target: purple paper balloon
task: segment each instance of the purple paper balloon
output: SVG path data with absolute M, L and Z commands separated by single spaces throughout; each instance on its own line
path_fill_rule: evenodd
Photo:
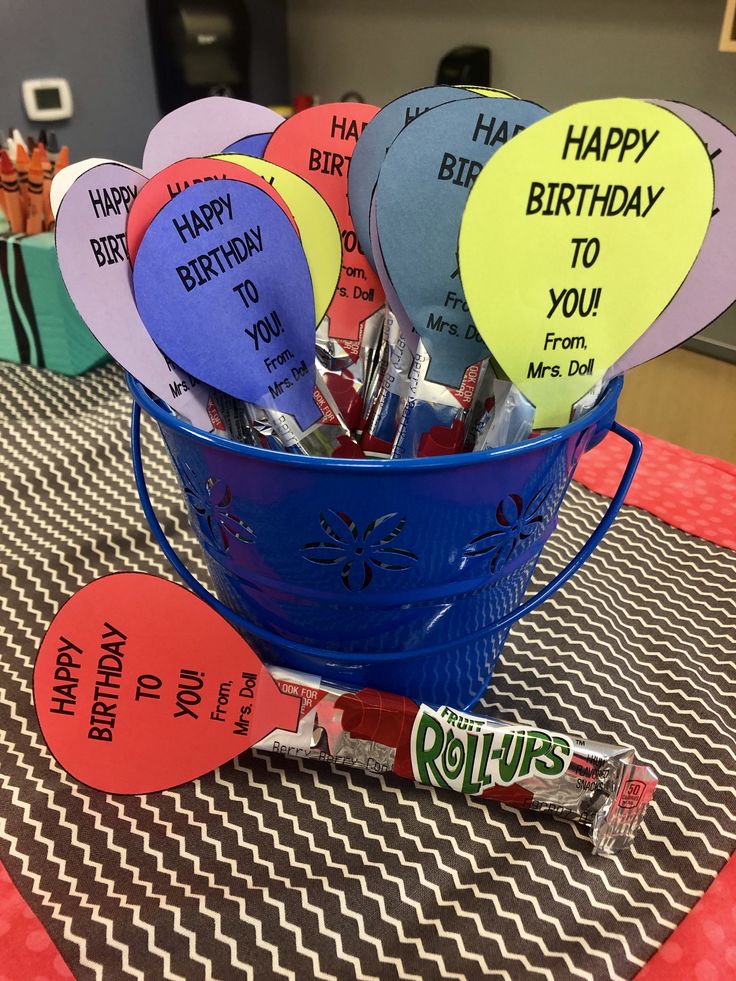
M 234 142 L 255 134 L 271 133 L 285 120 L 279 114 L 263 106 L 228 97 L 213 96 L 189 103 L 171 112 L 158 122 L 149 135 L 144 151 L 142 169 L 147 175 L 151 176 L 170 164 L 187 157 L 201 157 L 220 153 Z
M 191 185 L 166 204 L 149 225 L 137 253 L 133 277 L 136 301 L 144 323 L 162 350 L 196 376 L 239 399 L 295 416 L 304 429 L 321 417 L 314 400 L 315 362 L 315 321 L 312 283 L 302 245 L 288 217 L 269 195 L 256 186 L 228 179 Z
M 606 373 L 606 378 L 612 377 L 670 350 L 708 326 L 736 300 L 736 164 L 736 134 L 720 122 L 704 112 L 682 103 L 651 99 L 647 100 L 672 112 L 689 125 L 701 138 L 706 145 L 714 167 L 714 211 L 703 243 L 694 264 L 680 288 L 668 305 L 655 321 Z
M 209 389 L 171 362 L 157 347 L 142 322 L 135 304 L 125 233 L 128 210 L 135 196 L 147 180 L 137 170 L 120 163 L 106 162 L 88 169 L 75 180 L 61 199 L 56 221 L 56 249 L 61 274 L 72 301 L 90 330 L 112 357 L 143 384 L 194 425 L 207 431 L 213 428 L 208 412 Z

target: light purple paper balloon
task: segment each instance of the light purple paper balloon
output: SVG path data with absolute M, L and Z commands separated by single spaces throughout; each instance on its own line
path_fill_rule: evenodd
M 56 250 L 63 281 L 76 308 L 92 333 L 113 358 L 150 390 L 195 426 L 210 432 L 212 425 L 208 412 L 209 387 L 197 381 L 166 358 L 153 341 L 140 318 L 133 295 L 131 268 L 125 241 L 126 223 L 130 204 L 146 180 L 136 169 L 117 163 L 102 163 L 87 170 L 73 182 L 60 201 L 56 222 Z
M 647 100 L 671 111 L 689 125 L 701 138 L 706 145 L 714 167 L 714 211 L 703 243 L 696 259 L 684 282 L 669 304 L 655 321 L 606 373 L 607 379 L 669 351 L 709 325 L 736 300 L 736 134 L 710 115 L 683 103 L 651 99 Z
M 202 157 L 220 153 L 234 142 L 254 134 L 272 133 L 284 120 L 282 116 L 266 107 L 232 98 L 213 96 L 189 103 L 173 111 L 160 120 L 150 133 L 144 150 L 142 169 L 150 177 L 170 164 L 187 157 Z

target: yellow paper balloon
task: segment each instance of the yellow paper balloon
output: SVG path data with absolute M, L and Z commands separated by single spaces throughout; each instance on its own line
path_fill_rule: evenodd
M 516 99 L 519 98 L 508 91 L 485 86 L 478 86 L 464 85 L 459 87 L 483 96 L 497 98 L 507 98 Z
M 317 325 L 322 320 L 334 295 L 340 274 L 342 261 L 342 244 L 338 224 L 330 208 L 318 192 L 300 177 L 277 165 L 259 158 L 240 154 L 218 154 L 216 158 L 239 164 L 269 181 L 281 196 L 291 212 L 298 228 L 312 281 Z
M 701 247 L 711 215 L 714 191 L 712 166 L 703 142 L 679 117 L 657 105 L 630 99 L 612 99 L 576 104 L 536 122 L 496 152 L 480 173 L 468 198 L 458 241 L 461 281 L 476 326 L 497 362 L 536 407 L 535 424 L 539 429 L 563 425 L 570 421 L 571 407 L 604 375 L 606 370 L 651 325 L 681 285 Z

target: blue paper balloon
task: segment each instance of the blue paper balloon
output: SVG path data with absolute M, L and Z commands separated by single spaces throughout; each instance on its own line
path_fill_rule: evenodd
M 488 356 L 489 350 L 475 327 L 461 285 L 458 269 L 457 247 L 460 224 L 467 197 L 477 175 L 496 150 L 522 130 L 549 113 L 537 105 L 523 100 L 484 98 L 444 104 L 425 112 L 399 133 L 387 152 L 375 190 L 375 213 L 378 238 L 385 267 L 412 324 L 422 338 L 431 358 L 427 380 L 459 388 L 466 368 Z
M 139 314 L 156 343 L 171 358 L 195 376 L 240 399 L 294 415 L 303 429 L 321 416 L 313 398 L 315 375 L 315 325 L 313 293 L 307 262 L 297 233 L 279 206 L 261 188 L 227 179 L 193 185 L 175 196 L 153 219 L 141 243 L 134 271 L 134 288 Z
M 270 133 L 262 133 L 247 136 L 231 144 L 222 150 L 223 153 L 235 153 L 247 155 L 258 158 L 262 158 L 266 146 L 272 134 Z
M 480 94 L 461 88 L 446 85 L 422 88 L 403 95 L 380 109 L 362 133 L 353 152 L 348 173 L 348 193 L 351 216 L 362 249 L 375 269 L 375 264 L 370 237 L 369 217 L 371 199 L 387 150 L 399 133 L 414 120 L 428 110 L 443 104 L 456 101 L 483 98 Z

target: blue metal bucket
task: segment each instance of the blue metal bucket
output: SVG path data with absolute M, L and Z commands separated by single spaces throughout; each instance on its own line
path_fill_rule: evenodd
M 165 555 L 192 590 L 239 627 L 262 659 L 354 685 L 394 691 L 428 703 L 471 707 L 485 690 L 511 624 L 549 598 L 590 555 L 614 519 L 634 475 L 642 449 L 637 436 L 613 421 L 622 380 L 613 381 L 598 406 L 579 421 L 523 444 L 472 454 L 402 461 L 335 460 L 303 457 L 248 447 L 199 431 L 178 419 L 129 376 L 128 383 L 134 398 L 131 438 L 136 481 L 144 513 Z M 522 599 L 544 543 L 555 528 L 557 515 L 579 457 L 611 429 L 631 444 L 631 454 L 617 493 L 600 523 L 576 557 L 546 587 L 522 604 Z M 193 577 L 169 544 L 156 518 L 146 488 L 140 450 L 140 408 L 157 420 L 219 597 L 213 596 Z

